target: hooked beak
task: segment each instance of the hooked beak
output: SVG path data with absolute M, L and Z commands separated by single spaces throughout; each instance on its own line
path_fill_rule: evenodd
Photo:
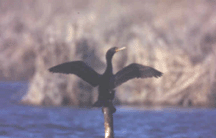
M 118 52 L 122 50 L 126 49 L 126 47 L 121 47 L 123 48 L 119 48 L 114 51 L 117 52 Z

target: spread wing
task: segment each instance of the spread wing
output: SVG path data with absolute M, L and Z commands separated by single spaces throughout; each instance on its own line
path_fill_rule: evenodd
M 114 88 L 117 87 L 123 83 L 131 79 L 136 78 L 141 78 L 156 77 L 156 78 L 162 76 L 162 73 L 159 71 L 151 67 L 145 66 L 138 64 L 134 63 L 132 64 L 131 64 L 127 66 L 118 72 L 114 75 Z
M 72 62 L 67 62 L 53 67 L 49 69 L 50 72 L 57 73 L 74 74 L 81 78 L 85 81 L 92 85 L 93 86 L 97 86 L 99 82 L 99 79 L 101 75 L 99 74 L 90 67 L 87 65 L 82 61 L 74 61 Z

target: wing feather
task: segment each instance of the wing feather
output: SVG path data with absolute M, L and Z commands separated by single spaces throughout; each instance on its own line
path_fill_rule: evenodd
M 143 78 L 154 77 L 158 78 L 158 77 L 162 76 L 162 73 L 159 71 L 153 68 L 148 66 L 144 66 L 140 64 L 132 63 L 134 64 L 131 64 L 127 66 L 118 72 L 114 75 L 114 88 L 117 87 L 123 83 L 131 79 L 136 78 Z
M 73 74 L 74 74 L 81 78 L 85 81 L 92 85 L 93 86 L 97 86 L 99 82 L 100 77 L 101 75 L 99 74 L 90 67 L 87 65 L 82 61 L 72 61 L 74 62 L 69 62 L 63 63 L 61 64 L 50 68 L 49 71 L 55 73 Z

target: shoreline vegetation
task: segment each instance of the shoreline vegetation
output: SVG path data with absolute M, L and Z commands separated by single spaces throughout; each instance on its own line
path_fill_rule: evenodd
M 56 1 L 52 0 L 23 1 L 10 0 L 6 1 L 0 1 L 0 42 L 0 80 L 29 80 L 30 84 L 27 94 L 22 98 L 21 103 L 35 105 L 52 105 L 56 106 L 63 105 L 88 106 L 93 104 L 97 98 L 97 88 L 94 88 L 74 75 L 55 74 L 48 72 L 48 68 L 61 63 L 69 61 L 82 60 L 97 71 L 102 74 L 106 67 L 105 60 L 105 53 L 111 47 L 115 46 L 122 47 L 124 46 L 128 48 L 120 53 L 116 54 L 113 58 L 114 73 L 133 62 L 154 67 L 163 73 L 162 77 L 157 79 L 153 78 L 149 79 L 137 79 L 129 81 L 116 89 L 116 93 L 115 104 L 126 105 L 162 105 L 190 107 L 216 107 L 216 101 L 216 8 L 215 10 L 216 1 L 192 1 L 182 0 L 178 1 L 166 0 L 161 1 L 151 0 L 139 1 L 119 0 L 113 1 L 81 0 L 83 1 L 69 0 Z

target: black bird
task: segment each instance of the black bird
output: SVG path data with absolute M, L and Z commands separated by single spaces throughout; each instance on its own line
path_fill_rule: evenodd
M 59 73 L 74 74 L 81 78 L 93 86 L 99 86 L 98 91 L 99 89 L 99 93 L 98 100 L 93 106 L 99 107 L 104 106 L 109 106 L 112 101 L 114 97 L 114 89 L 119 86 L 123 83 L 131 79 L 136 78 L 140 78 L 157 77 L 155 78 L 162 76 L 161 72 L 151 67 L 141 65 L 141 64 L 132 63 L 116 73 L 117 74 L 113 74 L 112 62 L 112 58 L 115 53 L 117 52 L 125 49 L 125 47 L 120 48 L 114 47 L 108 50 L 106 54 L 106 58 L 107 66 L 105 71 L 103 75 L 99 74 L 90 67 L 83 62 L 84 61 L 79 61 L 67 62 L 53 67 L 48 70 L 51 72 Z M 114 109 L 113 113 L 114 111 L 115 113 L 115 109 L 113 105 L 111 105 Z

